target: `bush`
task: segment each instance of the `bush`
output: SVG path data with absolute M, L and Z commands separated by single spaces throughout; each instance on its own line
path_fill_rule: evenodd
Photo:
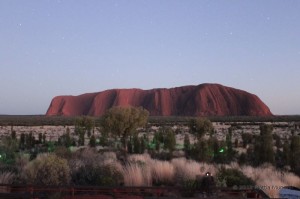
M 70 159 L 72 155 L 71 150 L 64 146 L 59 146 L 55 148 L 54 153 L 59 157 L 66 159 Z
M 238 186 L 245 185 L 255 185 L 254 181 L 250 178 L 246 176 L 240 171 L 236 169 L 230 168 L 227 169 L 223 167 L 221 167 L 218 172 L 217 175 L 217 179 L 219 182 L 226 181 L 227 188 L 228 187 Z
M 75 185 L 92 186 L 116 186 L 120 185 L 123 181 L 123 177 L 121 173 L 116 170 L 113 166 L 109 165 L 96 166 L 90 165 L 87 165 L 80 167 L 78 171 L 77 172 L 72 174 L 72 181 Z
M 27 183 L 38 185 L 52 185 L 50 186 L 68 185 L 70 181 L 70 170 L 66 160 L 59 157 L 53 154 L 47 155 L 49 154 L 41 154 L 27 165 L 24 171 L 24 176 Z

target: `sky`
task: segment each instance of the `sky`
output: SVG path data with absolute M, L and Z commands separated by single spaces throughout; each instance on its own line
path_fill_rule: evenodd
M 224 1 L 202 0 L 84 0 L 0 0 L 0 114 L 24 115 L 33 114 L 45 114 L 53 97 L 59 95 L 76 95 L 116 88 L 139 88 L 143 89 L 162 88 L 169 88 L 187 85 L 197 85 L 203 83 L 216 83 L 244 90 L 257 95 L 264 102 L 268 105 L 274 115 L 289 115 L 300 114 L 300 1 L 294 0 L 250 0 L 246 1 L 232 0 Z

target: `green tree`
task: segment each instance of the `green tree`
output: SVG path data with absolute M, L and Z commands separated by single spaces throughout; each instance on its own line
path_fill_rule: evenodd
M 142 127 L 146 124 L 148 119 L 149 113 L 148 111 L 140 107 L 139 108 L 131 107 L 113 107 L 106 112 L 102 118 L 101 123 L 102 129 L 106 132 L 108 132 L 122 138 L 124 148 L 126 148 L 127 144 L 127 138 L 135 132 L 138 127 Z
M 140 137 L 141 149 L 140 153 L 143 154 L 145 151 L 147 147 L 147 139 L 144 137 Z
M 59 145 L 67 147 L 67 148 L 71 146 L 72 144 L 72 140 L 70 135 L 70 131 L 68 129 L 70 128 L 67 128 L 66 133 L 59 137 L 58 142 Z
M 212 133 L 214 128 L 210 120 L 209 120 L 205 118 L 196 118 L 198 119 L 194 119 L 190 120 L 189 124 L 190 132 L 196 136 L 199 141 L 205 134 L 206 133 Z
M 208 152 L 212 154 L 212 158 L 213 162 L 218 163 L 225 163 L 230 162 L 227 159 L 227 152 L 225 144 L 225 142 L 221 141 L 223 142 L 219 141 L 216 137 L 212 137 L 207 140 L 207 141 L 209 149 Z
M 38 136 L 38 143 L 41 144 L 43 139 L 43 137 L 42 133 L 39 133 Z
M 93 118 L 87 116 L 83 116 L 78 118 L 75 121 L 75 134 L 78 135 L 78 145 L 80 146 L 84 146 L 85 140 L 85 135 L 87 134 L 88 137 L 90 137 L 92 133 L 93 130 L 94 132 L 95 122 L 93 119 Z
M 43 133 L 42 138 L 42 143 L 45 144 L 46 142 L 46 135 L 47 134 Z
M 108 139 L 109 137 L 107 132 L 102 131 L 99 139 L 99 142 L 101 146 L 107 146 L 109 141 Z
M 211 162 L 214 156 L 214 153 L 212 149 L 209 145 L 208 141 L 206 140 L 201 139 L 201 140 L 194 144 L 194 146 L 191 151 L 190 154 L 191 157 L 196 160 L 201 161 L 207 162 Z
M 158 142 L 163 143 L 164 141 L 164 137 L 163 133 L 164 135 L 163 131 L 165 130 L 161 129 L 159 131 L 154 133 L 153 140 L 154 143 Z
M 17 131 L 13 130 L 13 125 L 11 128 L 11 138 L 15 140 L 17 139 L 16 132 Z
M 184 149 L 185 151 L 189 151 L 191 147 L 189 135 L 187 134 L 185 134 L 184 139 Z
M 164 147 L 164 148 L 169 150 L 171 152 L 175 150 L 176 144 L 176 139 L 174 131 L 169 127 L 170 128 L 166 128 L 165 131 Z
M 35 139 L 31 131 L 29 134 L 25 134 L 25 147 L 28 149 L 32 149 L 34 147 L 35 143 Z
M 290 148 L 291 150 L 290 146 L 290 142 L 289 144 L 288 140 L 286 140 L 283 145 L 283 156 L 282 154 L 283 158 L 283 165 L 290 165 L 290 157 L 291 153 Z
M 273 139 L 272 135 L 273 127 L 272 125 L 262 124 L 260 127 L 260 136 L 257 137 L 255 143 L 254 147 L 255 159 L 256 161 L 254 162 L 258 165 L 267 162 L 273 164 L 275 163 L 275 157 L 273 147 Z
M 25 134 L 23 133 L 21 133 L 20 137 L 20 141 L 19 148 L 23 150 L 25 149 Z
M 141 153 L 141 141 L 136 133 L 135 135 L 134 133 L 133 140 L 133 152 L 139 154 L 137 153 Z
M 290 152 L 290 164 L 292 171 L 296 173 L 298 175 L 300 175 L 300 136 L 294 135 L 291 137 Z
M 89 143 L 90 148 L 91 147 L 95 147 L 96 145 L 96 140 L 95 135 L 91 135 Z
M 84 131 L 80 131 L 79 133 L 78 142 L 78 146 L 84 146 L 85 142 L 85 132 Z
M 243 147 L 246 148 L 246 146 L 252 142 L 253 136 L 252 134 L 248 133 L 242 133 L 242 135 Z
M 273 138 L 275 141 L 275 145 L 277 148 L 281 148 L 282 147 L 281 140 L 280 136 L 276 134 L 273 134 Z
M 156 141 L 155 144 L 155 150 L 159 152 L 161 148 L 161 144 L 160 141 Z
M 228 162 L 232 161 L 235 155 L 235 152 L 233 148 L 232 141 L 232 130 L 231 126 L 228 130 L 228 134 L 226 136 L 226 151 L 227 161 L 230 161 Z

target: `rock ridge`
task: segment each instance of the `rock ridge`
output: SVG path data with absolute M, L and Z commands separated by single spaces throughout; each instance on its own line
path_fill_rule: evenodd
M 100 116 L 104 114 L 106 110 L 114 106 L 120 106 L 124 107 L 129 106 L 141 106 L 149 111 L 151 116 L 268 116 L 272 115 L 270 109 L 255 95 L 245 91 L 217 84 L 206 84 L 208 83 L 194 86 L 185 86 L 172 88 L 168 89 L 164 88 L 159 88 L 148 90 L 136 89 L 113 89 L 100 92 L 83 94 L 76 96 L 58 96 L 53 98 L 46 114 L 47 115 L 77 116 L 81 115 Z

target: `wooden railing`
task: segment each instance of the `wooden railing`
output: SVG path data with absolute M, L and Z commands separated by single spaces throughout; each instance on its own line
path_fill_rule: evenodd
M 23 185 L 0 184 L 0 198 L 10 199 L 42 199 L 51 198 L 74 199 L 153 199 L 158 198 L 162 199 L 167 198 L 209 198 L 207 197 L 216 198 L 224 198 L 222 199 L 231 198 L 269 198 L 262 190 L 256 189 L 248 189 L 240 190 L 225 188 L 217 188 L 212 191 L 212 194 L 209 195 L 201 190 L 193 190 L 181 187 L 107 187 L 85 186 L 65 186 L 57 187 L 45 186 Z

